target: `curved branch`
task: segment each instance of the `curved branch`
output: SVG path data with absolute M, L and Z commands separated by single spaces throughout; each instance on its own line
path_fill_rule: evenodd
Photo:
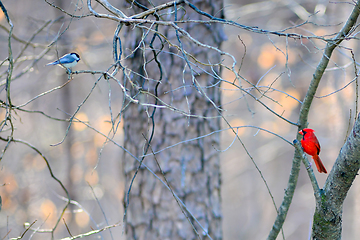
M 320 202 L 321 200 L 321 191 L 318 184 L 314 173 L 310 163 L 305 155 L 305 154 L 301 146 L 299 141 L 295 139 L 294 141 L 294 145 L 297 151 L 300 152 L 301 159 L 305 166 L 309 176 L 314 192 L 314 195 L 317 202 Z
M 55 176 L 53 172 L 49 162 L 47 159 L 40 150 L 31 144 L 25 141 L 19 139 L 9 138 L 7 139 L 0 137 L 0 140 L 24 144 L 25 145 L 32 149 L 36 152 L 42 157 L 46 164 L 50 174 L 53 179 L 59 183 L 59 184 L 66 194 L 68 199 L 66 204 L 61 213 L 55 225 L 51 231 L 52 235 L 53 235 L 64 214 L 66 210 L 70 204 L 70 197 L 69 193 L 62 182 L 56 177 Z
M 106 0 L 95 0 L 100 4 L 106 9 L 113 14 L 123 18 L 127 18 L 127 17 L 122 11 L 117 8 L 116 8 L 112 5 Z

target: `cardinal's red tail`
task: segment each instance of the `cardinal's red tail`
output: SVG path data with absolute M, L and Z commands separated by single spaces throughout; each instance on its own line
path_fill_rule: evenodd
M 317 168 L 318 172 L 323 173 L 327 173 L 327 171 L 324 166 L 318 155 L 316 155 L 312 156 L 313 159 Z

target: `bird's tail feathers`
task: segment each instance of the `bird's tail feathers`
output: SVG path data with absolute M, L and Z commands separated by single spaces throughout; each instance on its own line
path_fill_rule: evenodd
M 318 172 L 323 173 L 327 173 L 327 171 L 324 166 L 321 160 L 318 155 L 315 155 L 312 157 L 314 161 L 317 168 Z

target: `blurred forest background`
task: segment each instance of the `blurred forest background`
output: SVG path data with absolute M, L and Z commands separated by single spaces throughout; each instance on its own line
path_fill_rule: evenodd
M 81 123 L 73 123 L 64 142 L 59 144 L 64 138 L 68 125 L 63 119 L 68 119 L 85 99 L 98 79 L 92 75 L 74 75 L 74 79 L 64 87 L 43 95 L 28 103 L 34 97 L 61 85 L 68 80 L 63 68 L 44 65 L 56 59 L 58 52 L 79 52 L 81 60 L 74 70 L 106 70 L 112 63 L 112 40 L 117 23 L 92 17 L 77 19 L 65 15 L 42 0 L 4 0 L 4 4 L 14 25 L 13 51 L 16 58 L 27 41 L 32 41 L 16 65 L 15 78 L 11 84 L 12 101 L 14 105 L 23 105 L 29 112 L 17 111 L 13 115 L 16 129 L 14 137 L 30 143 L 40 150 L 47 158 L 55 176 L 62 181 L 77 203 L 66 210 L 64 217 L 68 225 L 77 226 L 74 235 L 116 224 L 120 225 L 100 233 L 103 239 L 125 239 L 122 226 L 124 184 L 121 159 L 123 150 L 98 133 L 108 134 L 111 129 L 109 105 L 109 88 L 111 92 L 112 112 L 117 113 L 122 108 L 123 94 L 114 81 L 100 81 L 75 118 L 89 123 L 96 131 Z M 222 44 L 222 50 L 235 56 L 239 66 L 242 61 L 240 75 L 259 87 L 270 86 L 279 91 L 268 90 L 267 95 L 273 99 L 263 99 L 267 106 L 291 121 L 297 122 L 300 105 L 326 43 L 320 39 L 305 39 L 297 40 L 266 34 L 260 34 L 226 25 L 224 29 L 228 39 Z M 12 143 L 0 163 L 0 194 L 2 201 L 0 216 L 0 239 L 20 236 L 24 229 L 24 223 L 34 223 L 33 229 L 47 229 L 53 227 L 66 202 L 64 192 L 58 183 L 50 176 L 45 161 L 29 147 L 19 143 Z M 223 121 L 221 135 L 222 142 L 221 153 L 223 232 L 224 239 L 265 239 L 273 224 L 276 214 L 271 198 L 259 173 L 243 147 L 235 138 L 234 134 Z M 280 119 L 238 89 L 224 82 L 221 85 L 223 115 L 235 129 L 266 180 L 278 207 L 281 203 L 291 167 L 294 147 L 280 138 L 259 128 L 265 129 L 281 136 L 291 142 L 296 137 L 297 128 Z M 357 71 L 354 67 L 351 50 L 356 57 L 359 53 L 357 40 L 343 42 L 342 47 L 337 49 L 323 78 L 310 111 L 309 126 L 315 130 L 322 147 L 320 156 L 329 172 L 356 116 L 356 86 L 353 80 Z M 276 31 L 307 22 L 293 31 L 308 36 L 334 36 L 341 28 L 353 7 L 352 2 L 304 1 L 237 1 L 225 0 L 224 7 L 226 18 L 245 25 Z M 287 239 L 307 239 L 310 234 L 315 202 L 312 187 L 303 165 L 294 198 L 284 225 L 284 232 Z M 354 239 L 360 235 L 360 223 L 359 184 L 356 180 L 346 199 L 343 217 L 343 239 Z M 1 60 L 8 56 L 7 40 L 9 28 L 1 12 L 0 49 Z M 121 124 L 113 140 L 123 146 L 123 132 Z M 223 68 L 222 79 L 234 82 L 234 73 Z M 59 1 L 63 8 L 70 11 L 78 1 Z M 68 236 L 65 224 L 61 221 L 57 230 L 59 237 Z M 328 175 L 315 173 L 321 188 Z M 46 233 L 37 233 L 31 239 L 50 239 Z M 67 31 L 60 40 L 48 47 L 61 31 Z M 7 66 L 0 67 L 1 81 L 5 79 Z M 4 119 L 6 111 L 3 107 L 0 111 L 0 119 Z M 5 100 L 6 93 L 4 89 L 0 93 L 0 100 Z M 110 2 L 121 9 L 123 3 Z M 1 141 L 0 148 L 4 149 L 8 143 Z M 233 64 L 227 58 L 223 64 Z M 34 62 L 34 57 L 42 55 L 39 60 Z M 7 137 L 5 130 L 0 136 Z M 88 239 L 98 239 L 94 235 Z M 70 20 L 72 25 L 66 29 Z

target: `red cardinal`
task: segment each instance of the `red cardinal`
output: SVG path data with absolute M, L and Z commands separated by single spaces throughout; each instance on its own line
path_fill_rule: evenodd
M 318 172 L 323 173 L 327 173 L 327 172 L 322 162 L 319 157 L 320 149 L 320 145 L 317 138 L 314 133 L 313 129 L 306 128 L 298 132 L 304 137 L 301 140 L 301 144 L 304 150 L 307 154 L 311 155 L 316 165 Z

